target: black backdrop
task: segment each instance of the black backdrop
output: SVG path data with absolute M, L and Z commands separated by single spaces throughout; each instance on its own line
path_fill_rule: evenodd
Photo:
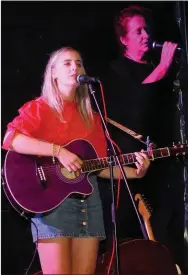
M 25 102 L 30 100 L 40 95 L 40 90 L 44 69 L 50 53 L 55 50 L 63 46 L 70 45 L 80 50 L 83 56 L 88 74 L 92 75 L 94 71 L 97 76 L 97 68 L 108 63 L 111 60 L 116 57 L 118 51 L 113 26 L 113 19 L 116 13 L 121 9 L 131 4 L 139 4 L 152 9 L 154 20 L 154 39 L 159 41 L 170 40 L 180 42 L 181 38 L 179 30 L 176 24 L 174 10 L 175 6 L 175 2 L 101 2 L 65 2 L 50 2 L 46 1 L 42 2 L 14 2 L 2 2 L 2 97 L 2 136 L 4 135 L 7 123 L 17 114 L 18 108 Z M 2 273 L 10 274 L 23 273 L 29 264 L 34 250 L 30 233 L 30 228 L 28 224 L 17 215 L 8 203 L 2 192 Z M 38 270 L 38 262 L 35 260 L 32 270 Z M 6 152 L 2 151 L 2 163 Z

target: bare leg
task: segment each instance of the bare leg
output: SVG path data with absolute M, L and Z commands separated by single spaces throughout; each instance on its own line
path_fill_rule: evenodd
M 60 237 L 59 238 L 55 238 L 43 239 L 38 241 L 38 251 L 41 265 L 43 274 L 71 274 L 71 246 L 72 238 Z
M 94 274 L 95 272 L 97 256 L 98 253 L 99 239 L 95 237 L 91 237 L 87 238 L 76 238 L 72 239 L 72 274 Z

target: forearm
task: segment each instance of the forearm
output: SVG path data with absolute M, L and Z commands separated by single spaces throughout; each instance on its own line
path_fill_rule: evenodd
M 52 148 L 52 144 L 47 142 L 38 140 L 39 139 L 32 138 L 22 134 L 18 133 L 16 133 L 11 142 L 9 146 L 9 149 L 13 150 L 19 153 L 26 154 L 35 155 L 48 156 L 52 156 L 53 152 Z M 6 140 L 6 137 L 5 138 Z
M 140 178 L 137 174 L 137 169 L 131 167 L 125 166 L 123 166 L 126 176 L 128 179 L 139 178 Z M 101 171 L 100 172 L 98 175 L 99 177 L 104 178 L 108 178 L 106 179 L 110 178 L 110 172 L 109 168 L 107 169 L 105 169 Z M 113 170 L 113 175 L 115 179 L 119 179 L 119 176 L 121 172 L 120 171 L 119 167 L 114 167 Z M 121 177 L 122 179 L 122 174 Z
M 160 80 L 166 76 L 168 69 L 160 64 L 153 70 L 153 72 L 141 83 L 143 84 L 152 83 Z

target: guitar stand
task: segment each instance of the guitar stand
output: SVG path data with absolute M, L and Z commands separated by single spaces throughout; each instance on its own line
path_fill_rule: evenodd
M 110 135 L 107 126 L 100 109 L 99 105 L 95 96 L 95 92 L 93 89 L 91 84 L 87 84 L 90 92 L 93 97 L 96 106 L 102 122 L 105 132 L 106 136 L 109 136 L 108 143 L 109 149 L 108 147 L 107 151 L 109 158 L 110 179 L 111 184 L 112 196 L 112 215 L 113 231 L 113 235 L 115 243 L 115 253 L 116 259 L 115 263 L 116 267 L 115 274 L 120 275 L 120 269 L 119 246 L 117 230 L 116 214 L 115 199 L 115 187 L 113 173 L 113 167 L 116 162 L 117 162 L 127 189 L 132 202 L 134 208 L 138 219 L 140 224 L 140 227 L 144 237 L 144 239 L 148 240 L 148 235 L 139 215 L 135 202 L 127 182 L 127 178 L 120 160 L 118 154 L 117 156 L 115 148 L 111 140 Z

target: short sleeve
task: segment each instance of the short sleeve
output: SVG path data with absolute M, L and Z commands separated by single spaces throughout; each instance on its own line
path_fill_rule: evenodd
M 14 120 L 7 125 L 7 130 L 4 139 L 2 147 L 3 149 L 8 150 L 11 142 L 13 138 L 17 132 L 23 134 L 27 136 L 34 137 L 36 132 L 39 130 L 43 113 L 43 109 L 41 101 L 36 99 L 26 103 L 19 109 L 19 115 L 13 119 Z

